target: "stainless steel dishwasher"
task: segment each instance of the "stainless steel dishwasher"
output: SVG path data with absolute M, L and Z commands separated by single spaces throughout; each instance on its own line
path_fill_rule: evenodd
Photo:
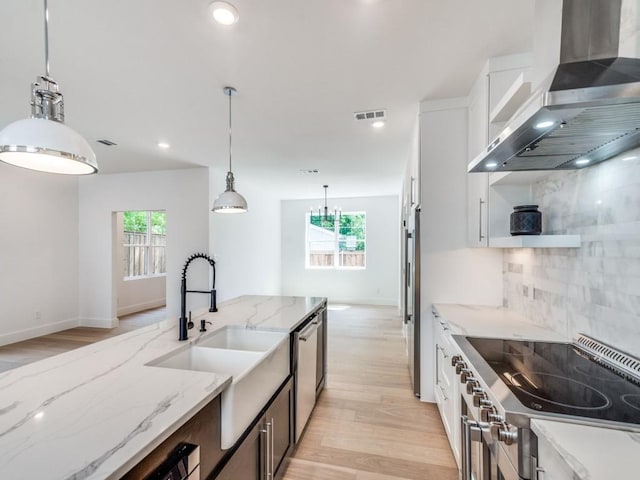
M 296 442 L 299 440 L 303 430 L 315 405 L 316 397 L 317 350 L 318 346 L 317 338 L 319 323 L 318 318 L 316 313 L 306 324 L 301 331 L 296 332 L 295 337 L 297 356 L 296 389 Z

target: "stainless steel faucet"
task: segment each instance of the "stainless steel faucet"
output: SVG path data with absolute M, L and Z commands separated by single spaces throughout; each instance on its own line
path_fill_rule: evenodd
M 179 321 L 179 340 L 183 341 L 188 339 L 188 330 L 193 328 L 193 322 L 191 322 L 190 315 L 188 320 L 186 314 L 186 301 L 187 293 L 195 293 L 210 294 L 210 305 L 209 312 L 217 312 L 216 300 L 215 279 L 215 262 L 209 255 L 202 253 L 196 253 L 188 258 L 182 270 L 181 289 L 181 315 Z M 201 258 L 208 261 L 212 268 L 212 281 L 211 290 L 207 291 L 195 290 L 187 290 L 186 274 L 190 263 L 197 258 Z

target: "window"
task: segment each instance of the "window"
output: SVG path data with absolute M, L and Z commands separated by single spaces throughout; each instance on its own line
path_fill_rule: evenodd
M 124 246 L 124 275 L 125 279 L 162 275 L 166 273 L 166 260 L 165 256 L 166 242 L 166 211 L 127 211 L 123 213 Z
M 366 268 L 366 212 L 353 212 L 351 213 L 343 213 L 337 218 L 331 216 L 326 219 L 318 215 L 306 214 L 306 268 Z

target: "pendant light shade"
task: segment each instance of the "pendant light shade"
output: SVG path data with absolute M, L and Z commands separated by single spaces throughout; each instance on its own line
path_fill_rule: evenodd
M 76 175 L 92 174 L 98 171 L 95 154 L 86 140 L 71 128 L 62 123 L 42 118 L 32 118 L 15 121 L 0 131 L 0 161 L 20 167 L 44 172 L 61 174 Z
M 226 190 L 218 196 L 214 202 L 212 211 L 218 213 L 244 213 L 248 211 L 246 199 L 234 189 L 234 176 L 232 170 L 232 132 L 231 109 L 231 97 L 237 95 L 236 89 L 232 87 L 225 87 L 222 92 L 229 97 L 229 170 L 226 177 Z
M 64 102 L 57 83 L 49 76 L 48 17 L 48 2 L 44 0 L 45 28 L 45 63 L 46 74 L 39 77 L 32 86 L 31 102 L 32 112 L 31 118 L 13 122 L 0 131 L 0 161 L 20 167 L 44 172 L 71 175 L 82 175 L 96 173 L 98 169 L 95 154 L 87 141 L 75 131 L 64 124 Z

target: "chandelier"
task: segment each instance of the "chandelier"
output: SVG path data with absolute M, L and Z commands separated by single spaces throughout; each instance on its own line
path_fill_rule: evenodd
M 324 222 L 339 223 L 341 215 L 342 210 L 338 207 L 334 207 L 333 212 L 329 213 L 327 202 L 327 193 L 328 185 L 323 185 L 324 191 L 324 207 L 319 206 L 316 214 L 312 206 L 310 210 L 311 221 Z

